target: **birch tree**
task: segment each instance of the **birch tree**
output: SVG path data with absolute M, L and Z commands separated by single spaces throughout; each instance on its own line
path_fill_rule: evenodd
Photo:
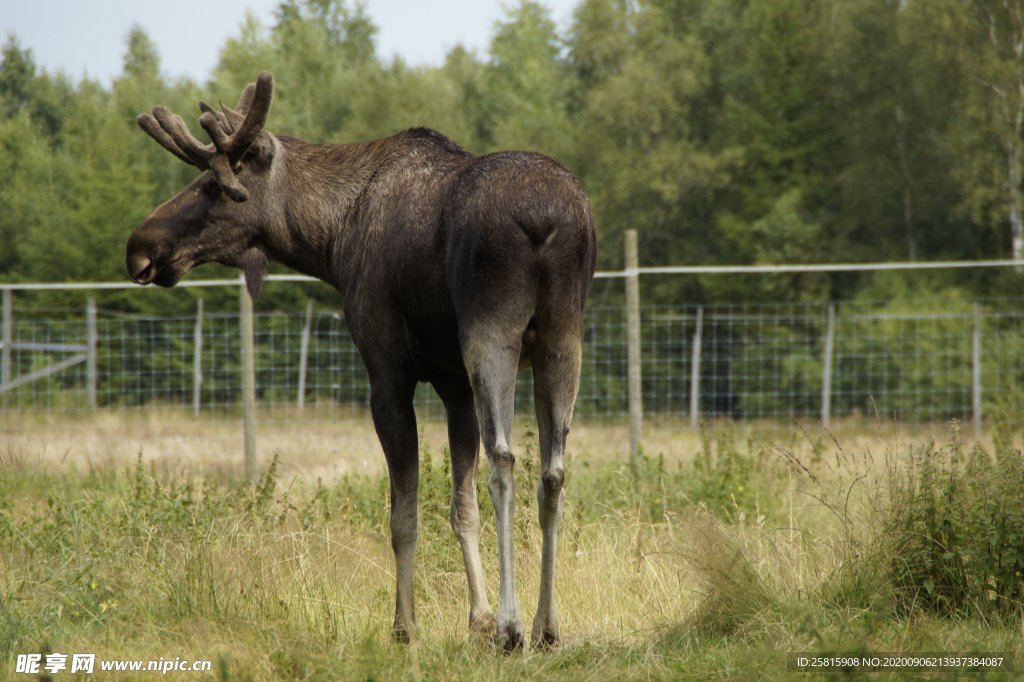
M 929 13 L 940 16 L 948 39 L 953 38 L 958 51 L 957 58 L 967 74 L 970 84 L 964 95 L 962 128 L 956 132 L 953 142 L 965 151 L 962 168 L 956 172 L 963 182 L 966 205 L 975 221 L 984 224 L 1009 224 L 1011 256 L 1017 260 L 1024 258 L 1024 218 L 1022 214 L 1021 137 L 1024 120 L 1024 25 L 1020 0 L 973 0 L 967 4 L 943 2 L 941 12 L 931 7 Z

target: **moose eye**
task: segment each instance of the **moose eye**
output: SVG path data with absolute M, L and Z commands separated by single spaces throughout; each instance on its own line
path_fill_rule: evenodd
M 211 201 L 216 201 L 220 197 L 222 192 L 221 188 L 219 184 L 214 182 L 208 186 L 207 190 L 208 196 Z

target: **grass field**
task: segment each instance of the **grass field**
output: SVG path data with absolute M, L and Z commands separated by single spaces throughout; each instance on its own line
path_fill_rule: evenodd
M 758 427 L 720 425 L 701 436 L 670 422 L 647 424 L 644 456 L 630 465 L 623 425 L 576 423 L 571 436 L 557 591 L 564 645 L 557 652 L 505 655 L 468 634 L 466 589 L 461 556 L 448 525 L 448 477 L 443 424 L 425 424 L 421 441 L 421 528 L 416 579 L 419 640 L 409 647 L 390 642 L 393 607 L 393 565 L 387 533 L 387 486 L 383 460 L 365 415 L 261 431 L 261 452 L 281 451 L 254 486 L 239 481 L 237 426 L 216 423 L 203 432 L 176 415 L 156 414 L 134 419 L 130 430 L 118 414 L 46 424 L 0 440 L 0 679 L 31 679 L 14 672 L 17 654 L 90 652 L 102 659 L 204 659 L 213 661 L 212 673 L 170 673 L 180 679 L 643 679 L 788 677 L 789 652 L 1003 652 L 1024 667 L 1024 468 L 1018 423 L 999 415 L 977 447 L 956 425 L 909 429 L 889 425 L 839 424 L 834 434 L 783 426 L 760 436 Z M 537 446 L 529 422 L 517 425 L 517 585 L 528 628 L 538 593 L 540 543 L 533 489 L 538 475 Z M 484 465 L 480 475 L 485 569 L 492 606 L 497 604 L 496 546 Z M 95 673 L 97 679 L 152 679 L 161 673 Z

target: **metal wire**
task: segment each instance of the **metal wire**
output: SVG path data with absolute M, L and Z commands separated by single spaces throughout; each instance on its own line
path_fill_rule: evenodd
M 835 305 L 829 332 L 829 304 L 666 306 L 641 308 L 644 414 L 699 421 L 883 416 L 905 422 L 971 420 L 978 405 L 984 415 L 999 401 L 1024 398 L 1024 307 L 1014 299 L 976 302 L 846 303 Z M 177 409 L 215 419 L 237 419 L 241 392 L 238 312 L 216 311 L 202 315 L 200 345 L 196 343 L 197 316 L 127 316 L 104 312 L 101 306 L 97 321 L 96 394 L 99 409 L 128 416 L 156 408 Z M 255 320 L 257 384 L 261 420 L 296 425 L 329 418 L 337 406 L 366 407 L 369 399 L 369 383 L 340 311 L 316 308 L 310 320 L 302 410 L 297 406 L 306 313 L 301 310 L 258 313 Z M 53 416 L 91 413 L 85 361 L 45 374 L 57 363 L 80 357 L 88 342 L 84 303 L 80 312 L 41 313 L 19 309 L 13 316 L 12 378 L 46 374 L 0 394 L 0 431 L 18 432 L 47 421 L 19 419 L 25 415 Z M 618 418 L 626 415 L 626 328 L 623 308 L 594 306 L 587 313 L 583 364 L 576 414 L 584 418 Z M 417 392 L 416 407 L 422 419 L 444 419 L 444 408 L 427 385 Z M 532 375 L 522 372 L 517 389 L 517 413 L 532 413 Z M 695 361 L 698 404 L 691 404 Z M 701 319 L 700 346 L 694 349 L 699 311 Z
M 794 264 L 650 266 L 615 271 L 599 271 L 593 276 L 597 279 L 611 279 L 626 278 L 635 272 L 640 275 L 749 274 L 828 272 L 905 271 L 914 270 L 999 268 L 1008 267 L 1022 268 L 1021 261 L 1008 259 L 992 259 L 986 260 L 887 262 L 859 263 L 818 263 Z M 138 285 L 123 281 L 110 282 L 42 283 L 0 283 L 0 290 L 23 291 L 56 290 L 85 290 L 89 291 L 131 289 Z M 243 275 L 236 280 L 187 279 L 175 285 L 181 288 L 219 287 L 235 285 L 245 280 Z M 299 274 L 270 274 L 264 278 L 272 282 L 318 282 L 317 278 Z

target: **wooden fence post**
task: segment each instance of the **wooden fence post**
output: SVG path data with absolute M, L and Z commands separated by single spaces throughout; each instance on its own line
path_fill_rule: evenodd
M 2 332 L 0 354 L 0 385 L 6 384 L 12 380 L 12 364 L 13 324 L 12 291 L 4 288 L 2 296 Z
M 197 300 L 196 320 L 194 330 L 194 352 L 193 375 L 193 406 L 194 416 L 198 417 L 200 413 L 201 397 L 201 389 L 203 381 L 202 366 L 203 332 L 203 300 L 200 296 Z
M 246 477 L 253 481 L 258 479 L 258 467 L 256 441 L 255 357 L 254 324 L 253 301 L 248 291 L 243 275 L 240 290 L 240 325 L 242 360 L 242 400 L 244 447 L 244 468 Z
M 313 305 L 311 301 L 307 303 L 304 326 L 301 337 L 299 370 L 297 396 L 297 406 L 301 412 L 304 408 L 308 359 L 308 354 L 311 334 L 312 314 Z
M 699 391 L 703 317 L 703 306 L 698 306 L 696 315 L 695 330 L 692 340 L 691 373 L 690 396 L 690 417 L 691 427 L 696 431 L 699 426 Z
M 973 307 L 972 359 L 972 412 L 973 424 L 976 434 L 980 435 L 982 427 L 982 360 L 981 346 L 982 342 L 981 331 L 981 318 L 978 305 L 976 302 Z
M 827 324 L 824 342 L 821 399 L 821 419 L 823 428 L 828 429 L 830 422 L 832 386 L 832 373 L 834 346 L 835 324 L 835 305 L 829 304 L 827 311 Z
M 97 320 L 97 312 L 95 299 L 91 297 L 87 299 L 86 317 L 87 327 L 86 365 L 87 383 L 87 397 L 90 410 L 96 410 L 98 405 L 97 391 L 98 377 L 97 349 L 98 343 Z
M 626 304 L 627 338 L 627 386 L 630 454 L 631 462 L 636 460 L 640 446 L 643 410 L 642 403 L 641 344 L 637 231 L 632 229 L 625 231 Z

